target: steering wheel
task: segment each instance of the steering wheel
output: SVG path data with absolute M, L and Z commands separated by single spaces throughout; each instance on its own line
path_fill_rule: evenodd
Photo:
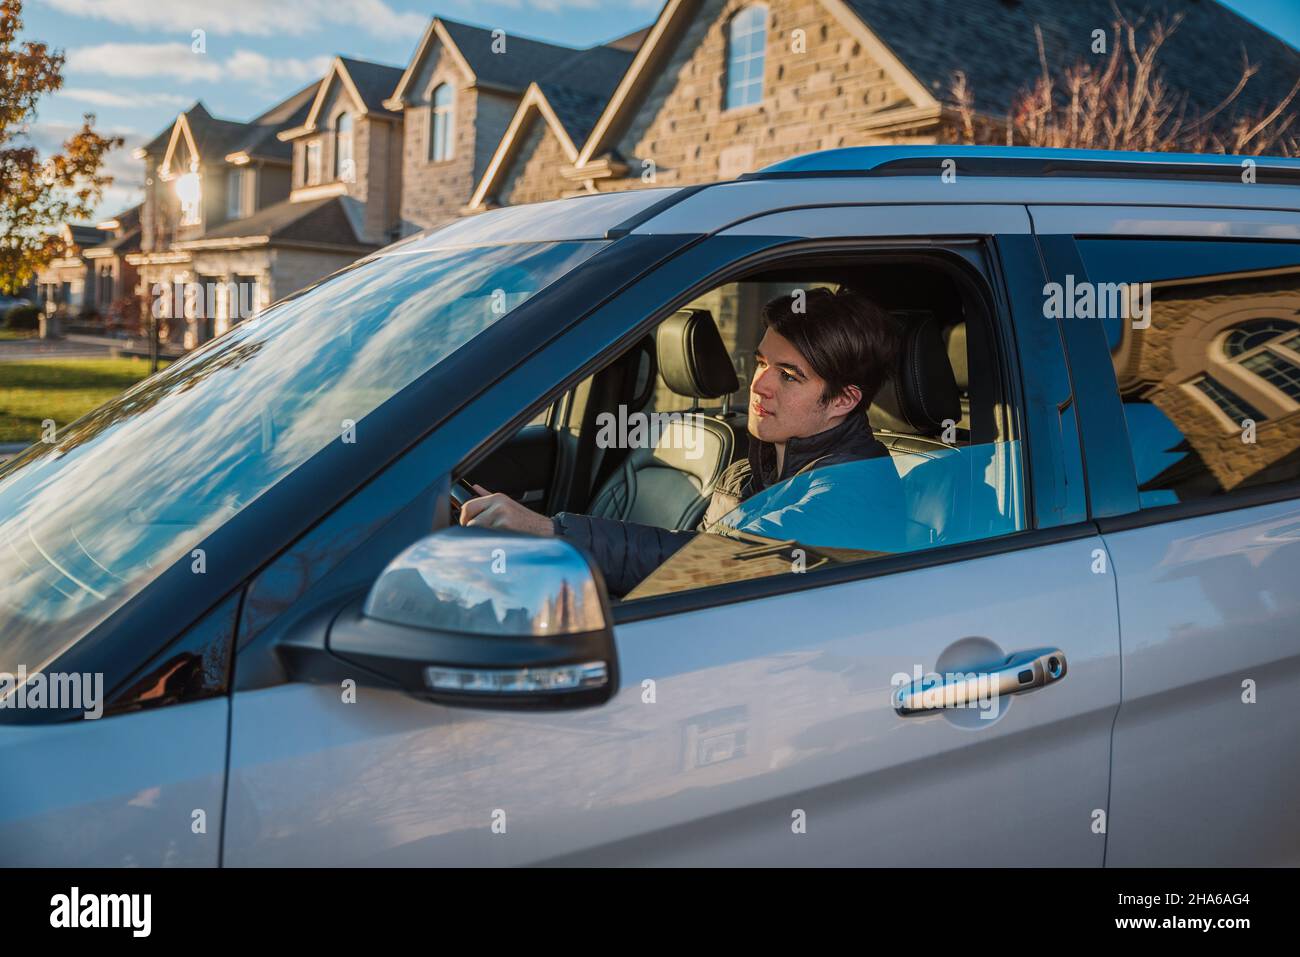
M 451 482 L 449 496 L 452 507 L 458 513 L 465 503 L 472 498 L 480 497 L 478 493 L 463 480 L 454 478 Z

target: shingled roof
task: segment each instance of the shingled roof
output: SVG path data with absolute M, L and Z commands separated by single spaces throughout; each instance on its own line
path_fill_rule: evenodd
M 398 114 L 384 106 L 384 100 L 391 95 L 403 73 L 403 68 L 346 57 L 340 58 L 359 93 L 367 111 L 394 116 Z
M 248 217 L 225 223 L 205 232 L 201 238 L 176 244 L 177 248 L 200 248 L 235 239 L 266 240 L 272 245 L 278 242 L 303 242 L 351 247 L 372 247 L 359 239 L 343 204 L 344 197 L 334 196 L 314 201 L 296 202 L 286 199 L 256 212 Z
M 1113 0 L 845 0 L 847 4 L 938 101 L 947 100 L 954 71 L 963 70 L 971 86 L 978 110 L 1005 115 L 1019 91 L 1041 75 L 1035 25 L 1041 28 L 1047 62 L 1057 68 L 1091 58 L 1092 31 L 1102 27 L 1112 43 Z M 1118 0 L 1117 5 L 1131 22 L 1146 14 L 1146 24 L 1182 13 L 1184 18 L 1162 49 L 1159 62 L 1167 83 L 1197 112 L 1208 112 L 1230 93 L 1236 82 L 1243 48 L 1259 69 L 1234 105 L 1250 111 L 1277 106 L 1300 76 L 1300 52 L 1214 0 Z
M 549 73 L 536 81 L 563 126 L 575 143 L 581 145 L 587 137 L 633 58 L 633 52 L 609 46 L 599 46 L 574 52 Z
M 301 124 L 308 114 L 322 81 L 316 80 L 245 124 L 246 132 L 244 138 L 226 153 L 243 152 L 252 157 L 292 160 L 292 146 L 278 140 L 276 135 L 279 131 Z
M 493 38 L 491 30 L 443 18 L 438 18 L 443 25 L 481 84 L 519 92 L 523 92 L 532 81 L 553 71 L 576 53 L 574 48 L 514 35 L 505 36 L 506 49 L 504 53 L 493 52 Z

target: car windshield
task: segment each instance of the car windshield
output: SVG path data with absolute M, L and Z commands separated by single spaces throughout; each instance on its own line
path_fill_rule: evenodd
M 607 243 L 584 241 L 450 247 L 424 240 L 363 261 L 251 319 L 63 429 L 53 442 L 33 446 L 0 470 L 0 671 L 36 673 L 229 519 L 334 440 L 345 440 L 348 428 L 510 311 L 597 252 Z

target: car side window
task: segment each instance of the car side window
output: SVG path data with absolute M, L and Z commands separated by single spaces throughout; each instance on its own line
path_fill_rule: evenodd
M 1077 242 L 1088 276 L 1094 311 L 1103 322 L 1125 416 L 1142 509 L 1225 495 L 1300 478 L 1300 244 L 1280 242 L 1141 241 L 1124 239 L 1081 239 Z
M 996 325 L 972 277 L 936 261 L 912 264 L 867 260 L 849 266 L 812 264 L 751 275 L 708 291 L 665 319 L 654 333 L 658 346 L 658 382 L 643 410 L 608 409 L 611 428 L 601 450 L 612 462 L 584 514 L 602 521 L 561 520 L 561 527 L 598 560 L 613 599 L 627 601 L 731 582 L 792 573 L 1009 534 L 1026 528 L 1022 450 L 1003 377 Z M 863 416 L 883 448 L 881 455 L 821 466 L 802 461 L 794 471 L 736 483 L 765 453 L 752 425 L 751 384 L 757 367 L 756 348 L 764 334 L 763 305 L 777 297 L 846 289 L 867 297 L 887 312 L 898 329 L 899 355 L 876 399 Z M 600 523 L 610 520 L 660 527 L 670 534 L 653 543 Z M 666 418 L 659 432 L 652 421 L 622 449 L 638 412 Z M 735 373 L 734 389 L 727 390 L 727 363 Z

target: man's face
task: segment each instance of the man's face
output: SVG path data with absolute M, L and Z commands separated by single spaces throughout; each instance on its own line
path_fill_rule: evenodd
M 751 434 L 764 441 L 781 444 L 792 438 L 815 435 L 837 424 L 855 405 L 859 394 L 855 387 L 850 387 L 853 397 L 840 396 L 823 406 L 819 401 L 826 384 L 812 369 L 809 363 L 787 339 L 768 328 L 756 350 L 754 376 L 751 382 L 748 427 Z

